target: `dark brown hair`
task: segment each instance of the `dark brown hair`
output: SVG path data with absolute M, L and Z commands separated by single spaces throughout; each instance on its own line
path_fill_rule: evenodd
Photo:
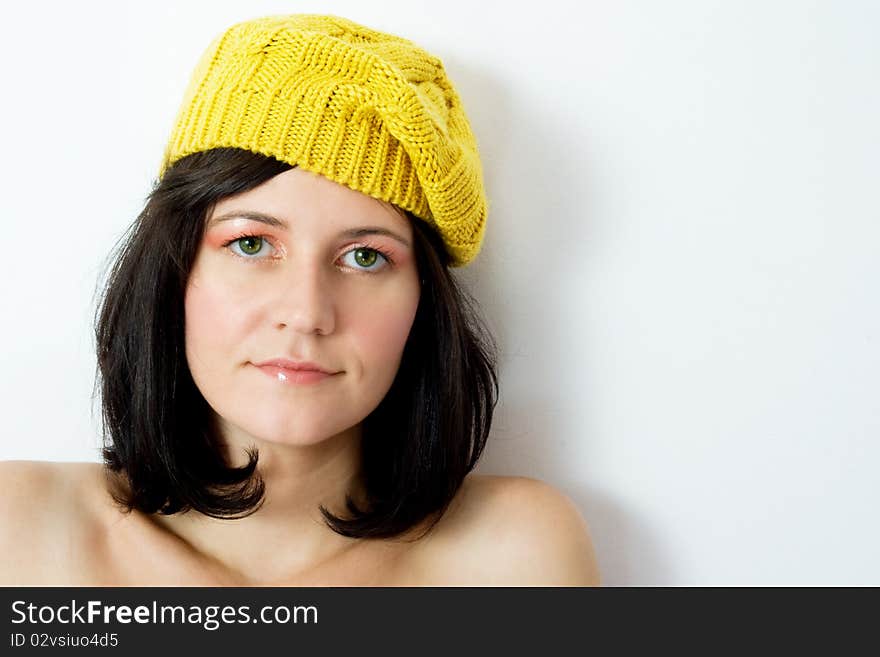
M 292 167 L 273 158 L 238 149 L 222 148 L 192 154 L 174 163 L 154 185 L 144 207 L 119 244 L 94 318 L 97 358 L 96 387 L 100 385 L 105 466 L 128 481 L 124 493 L 114 491 L 114 498 L 128 510 L 167 514 L 193 509 L 216 518 L 240 517 L 255 512 L 264 499 L 264 484 L 257 471 L 258 451 L 248 450 L 249 464 L 231 468 L 223 453 L 211 410 L 191 377 L 184 350 L 184 292 L 208 214 L 220 199 L 252 189 Z M 362 509 L 347 495 L 348 518 L 339 517 L 320 507 L 328 527 L 348 537 L 394 537 L 436 513 L 435 524 L 480 457 L 489 434 L 498 391 L 496 343 L 478 315 L 476 303 L 460 286 L 449 269 L 449 257 L 438 234 L 425 222 L 407 213 L 413 226 L 414 248 L 422 286 L 419 304 L 395 380 L 384 399 L 362 423 L 362 471 L 368 504 Z

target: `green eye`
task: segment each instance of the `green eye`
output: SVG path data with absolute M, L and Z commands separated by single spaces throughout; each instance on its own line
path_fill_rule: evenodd
M 247 236 L 237 240 L 244 253 L 251 255 L 258 253 L 262 246 L 262 238 L 257 236 Z
M 375 263 L 378 256 L 377 252 L 371 249 L 363 248 L 359 248 L 354 251 L 355 255 L 355 259 L 358 264 L 365 267 L 370 267 Z

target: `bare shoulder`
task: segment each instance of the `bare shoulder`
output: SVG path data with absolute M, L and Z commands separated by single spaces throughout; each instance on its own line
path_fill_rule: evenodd
M 63 484 L 59 464 L 45 461 L 2 461 L 0 465 L 0 550 L 4 556 L 0 563 L 0 585 L 17 585 L 38 584 L 36 577 L 41 564 L 52 558 L 52 533 L 63 513 L 58 513 L 57 504 L 64 499 Z
M 588 525 L 572 500 L 560 490 L 545 482 L 533 478 L 470 474 L 425 547 L 421 575 L 432 585 L 491 586 L 600 586 L 600 576 Z
M 59 572 L 60 568 L 75 565 L 88 546 L 78 538 L 88 534 L 88 529 L 94 521 L 96 510 L 95 503 L 99 498 L 97 478 L 102 466 L 95 463 L 76 463 L 20 460 L 16 461 L 0 461 L 0 550 L 5 557 L 0 562 L 0 585 L 34 585 L 59 582 L 64 579 Z

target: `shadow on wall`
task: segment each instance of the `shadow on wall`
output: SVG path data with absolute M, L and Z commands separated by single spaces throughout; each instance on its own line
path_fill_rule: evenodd
M 447 57 L 443 61 L 461 96 L 479 145 L 490 208 L 483 249 L 470 265 L 453 273 L 477 300 L 499 346 L 500 398 L 488 444 L 476 472 L 535 477 L 556 486 L 575 502 L 590 527 L 604 585 L 663 584 L 673 581 L 669 560 L 645 523 L 629 520 L 619 505 L 590 484 L 591 454 L 599 437 L 591 430 L 590 365 L 590 326 L 577 326 L 581 318 L 574 312 L 581 304 L 592 261 L 601 245 L 591 228 L 596 194 L 591 193 L 591 154 L 587 137 L 564 132 L 566 121 L 551 120 L 548 104 L 537 98 L 531 107 L 473 66 Z

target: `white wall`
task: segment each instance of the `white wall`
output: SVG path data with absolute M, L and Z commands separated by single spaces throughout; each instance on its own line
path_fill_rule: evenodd
M 0 441 L 1 459 L 98 460 L 98 409 L 90 401 L 95 363 L 92 345 L 93 296 L 106 256 L 143 204 L 192 65 L 211 38 L 232 23 L 260 15 L 297 12 L 333 13 L 411 38 L 441 57 L 462 95 L 480 144 L 492 208 L 484 251 L 461 275 L 481 302 L 503 348 L 502 394 L 493 435 L 479 472 L 529 475 L 554 483 L 577 502 L 591 526 L 605 585 L 880 585 L 878 494 L 880 355 L 880 204 L 878 200 L 880 5 L 872 2 L 544 1 L 535 5 L 480 2 L 214 2 L 20 3 L 0 20 L 3 102 L 2 214 L 0 403 L 5 424 Z

